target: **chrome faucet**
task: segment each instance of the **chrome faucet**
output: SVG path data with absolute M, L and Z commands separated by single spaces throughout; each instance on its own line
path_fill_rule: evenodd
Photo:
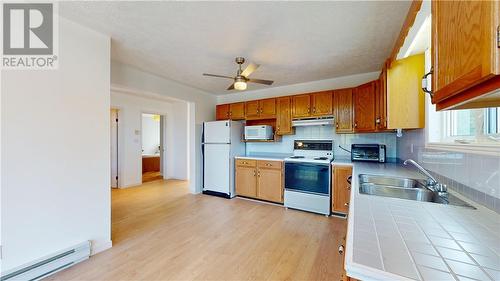
M 440 183 L 425 169 L 415 161 L 411 159 L 408 159 L 404 161 L 403 165 L 408 165 L 408 163 L 412 164 L 423 174 L 429 178 L 426 181 L 426 186 L 431 190 L 438 193 L 439 196 L 447 196 L 447 189 L 446 185 Z

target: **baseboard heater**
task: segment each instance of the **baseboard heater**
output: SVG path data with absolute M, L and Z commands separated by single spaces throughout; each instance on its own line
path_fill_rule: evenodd
M 90 254 L 90 249 L 91 243 L 89 241 L 84 242 L 64 250 L 59 251 L 51 255 L 6 272 L 1 274 L 0 280 L 3 281 L 39 280 L 71 266 L 89 258 Z

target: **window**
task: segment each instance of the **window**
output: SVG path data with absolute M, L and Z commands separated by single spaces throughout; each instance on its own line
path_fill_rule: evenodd
M 429 119 L 433 122 L 436 121 L 441 124 L 437 126 L 434 136 L 430 136 L 429 139 L 431 142 L 464 144 L 496 144 L 500 145 L 500 107 L 498 108 L 468 109 L 469 110 L 454 110 L 442 112 L 433 112 L 433 116 L 438 118 Z

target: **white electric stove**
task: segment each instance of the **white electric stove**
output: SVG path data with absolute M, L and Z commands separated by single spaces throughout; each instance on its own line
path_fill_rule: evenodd
M 284 203 L 285 207 L 323 214 L 328 216 L 330 212 L 331 163 L 333 159 L 333 140 L 296 140 L 294 143 L 294 155 L 285 159 L 285 182 Z

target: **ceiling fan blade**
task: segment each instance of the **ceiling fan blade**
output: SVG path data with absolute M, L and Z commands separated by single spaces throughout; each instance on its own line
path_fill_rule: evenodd
M 234 88 L 234 83 L 230 85 L 227 89 L 228 90 L 233 90 Z
M 227 76 L 223 75 L 219 75 L 213 74 L 203 73 L 203 76 L 207 76 L 214 77 L 223 78 L 234 79 L 234 77 Z
M 247 77 L 256 70 L 259 66 L 259 65 L 252 63 L 250 63 L 243 71 L 241 74 L 242 76 Z
M 250 82 L 257 83 L 261 84 L 272 85 L 274 81 L 269 80 L 257 79 L 249 79 L 246 81 Z

